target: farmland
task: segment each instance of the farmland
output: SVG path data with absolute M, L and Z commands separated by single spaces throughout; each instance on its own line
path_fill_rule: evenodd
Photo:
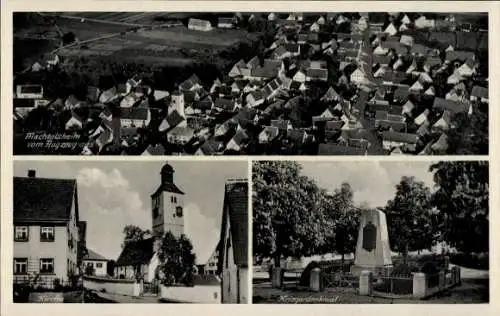
M 177 13 L 155 12 L 65 12 L 61 14 L 89 19 L 101 20 L 110 22 L 143 25 L 143 26 L 156 24 L 163 23 L 163 20 L 171 19 L 173 20 L 182 19 L 191 15 L 188 13 Z
M 98 39 L 84 45 L 76 45 L 59 50 L 59 54 L 64 57 L 98 56 L 128 63 L 141 63 L 153 65 L 184 66 L 196 62 L 204 62 L 208 60 L 225 66 L 230 61 L 218 60 L 218 55 L 222 52 L 236 48 L 240 42 L 252 43 L 259 38 L 255 35 L 242 30 L 215 30 L 208 32 L 198 32 L 190 30 L 183 26 L 175 26 L 177 27 L 161 28 L 150 30 L 140 30 L 118 34 L 114 37 L 110 38 Z M 81 24 L 86 24 L 86 22 L 77 22 Z

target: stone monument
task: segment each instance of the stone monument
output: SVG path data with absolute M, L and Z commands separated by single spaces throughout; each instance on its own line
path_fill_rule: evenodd
M 351 268 L 351 273 L 356 276 L 360 276 L 362 271 L 371 271 L 375 276 L 382 275 L 387 275 L 390 271 L 392 267 L 391 252 L 389 242 L 387 225 L 385 213 L 379 210 L 368 210 L 361 213 L 360 225 L 357 242 L 354 265 Z

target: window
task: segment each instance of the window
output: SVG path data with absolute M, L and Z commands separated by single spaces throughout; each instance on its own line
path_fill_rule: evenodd
M 15 241 L 28 241 L 29 239 L 29 231 L 28 226 L 15 226 Z
M 28 259 L 26 258 L 14 258 L 14 274 L 26 274 L 27 272 Z
M 178 206 L 177 208 L 176 206 L 176 214 L 175 212 L 176 217 L 182 217 L 183 215 L 183 211 L 182 207 Z
M 55 238 L 55 228 L 53 227 L 41 227 L 40 230 L 40 241 L 43 242 L 53 242 Z
M 156 219 L 159 215 L 159 210 L 156 206 L 153 210 L 153 218 Z
M 96 268 L 102 268 L 103 264 L 99 262 L 100 263 L 96 263 Z
M 54 259 L 52 258 L 42 258 L 44 259 L 40 259 L 40 273 L 45 273 L 49 274 L 50 273 L 54 273 Z

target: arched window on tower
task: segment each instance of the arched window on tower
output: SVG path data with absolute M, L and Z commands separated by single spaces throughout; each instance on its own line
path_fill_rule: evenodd
M 176 214 L 175 212 L 176 217 L 182 217 L 183 215 L 183 211 L 182 207 L 178 206 L 177 208 L 176 206 Z

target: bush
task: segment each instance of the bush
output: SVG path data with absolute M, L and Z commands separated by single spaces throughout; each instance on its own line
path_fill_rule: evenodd
M 414 264 L 416 263 L 402 263 L 397 265 L 393 268 L 391 272 L 391 276 L 399 276 L 403 277 L 407 276 L 411 276 L 413 272 L 418 272 L 419 270 L 418 265 Z
M 421 272 L 423 273 L 432 275 L 438 273 L 439 271 L 439 270 L 436 264 L 432 261 L 427 261 L 421 266 L 420 271 Z
M 13 302 L 16 303 L 27 303 L 29 300 L 29 295 L 32 290 L 32 289 L 29 285 L 21 284 L 14 284 L 13 287 Z
M 53 284 L 54 290 L 58 292 L 61 291 L 62 291 L 62 287 L 61 280 L 58 278 L 57 278 L 53 280 Z
M 454 254 L 450 254 L 450 263 L 460 266 L 468 268 L 485 270 L 489 270 L 489 253 L 476 254 L 456 253 Z

